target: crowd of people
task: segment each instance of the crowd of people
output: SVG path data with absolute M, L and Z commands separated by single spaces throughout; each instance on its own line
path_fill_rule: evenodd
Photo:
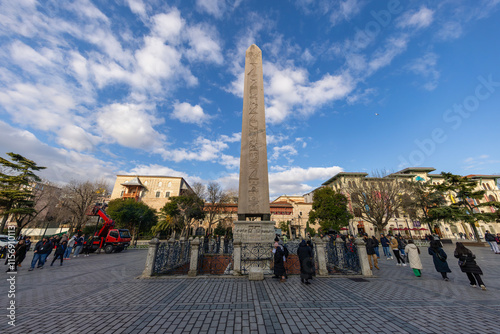
M 68 234 L 66 234 L 62 236 L 44 237 L 36 243 L 33 250 L 34 252 L 30 267 L 27 271 L 32 271 L 36 268 L 43 269 L 46 262 L 52 252 L 54 253 L 50 266 L 53 266 L 54 262 L 59 259 L 60 261 L 60 266 L 62 266 L 64 260 L 69 260 L 73 249 L 74 249 L 74 253 L 73 257 L 78 257 L 83 250 L 84 256 L 89 256 L 91 243 L 90 241 L 85 244 L 85 234 L 76 234 L 70 238 Z M 14 258 L 14 265 L 8 268 L 6 272 L 17 271 L 18 267 L 22 267 L 21 263 L 23 262 L 31 246 L 31 240 L 29 236 L 23 236 L 21 235 L 15 247 Z M 5 262 L 6 266 L 9 263 L 7 258 Z
M 368 260 L 371 269 L 375 268 L 379 271 L 378 260 L 380 258 L 379 249 L 379 245 L 382 246 L 384 255 L 387 260 L 391 260 L 395 257 L 397 261 L 396 266 L 407 266 L 409 265 L 416 277 L 421 277 L 423 268 L 420 257 L 421 253 L 419 247 L 415 244 L 413 240 L 406 240 L 400 235 L 391 235 L 387 236 L 381 233 L 379 240 L 374 236 L 370 237 L 365 233 L 363 237 L 365 243 Z M 456 247 L 454 251 L 454 257 L 458 259 L 458 265 L 461 271 L 466 274 L 472 287 L 479 287 L 483 290 L 487 290 L 481 277 L 483 273 L 476 261 L 476 258 L 472 251 L 467 248 L 460 242 L 456 242 Z M 441 241 L 431 237 L 428 249 L 428 253 L 433 259 L 435 270 L 441 274 L 444 281 L 449 281 L 448 274 L 451 270 L 448 264 L 448 257 L 443 248 Z M 491 250 L 498 254 L 493 245 Z

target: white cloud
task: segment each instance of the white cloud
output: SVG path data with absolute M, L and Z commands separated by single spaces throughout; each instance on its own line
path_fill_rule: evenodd
M 239 133 L 234 133 L 230 136 L 225 135 L 221 135 L 220 138 L 222 141 L 227 142 L 233 143 L 234 142 L 240 142 L 241 140 L 241 132 L 237 132 Z
M 174 109 L 172 113 L 171 117 L 180 121 L 184 123 L 191 123 L 196 124 L 200 126 L 209 121 L 211 116 L 205 114 L 201 106 L 197 105 L 194 106 L 186 102 L 181 103 L 174 103 Z
M 0 121 L 0 152 L 14 152 L 34 161 L 40 166 L 48 167 L 37 174 L 46 179 L 59 184 L 64 184 L 72 180 L 84 181 L 89 180 L 105 180 L 110 183 L 114 181 L 116 173 L 113 170 L 114 166 L 112 163 L 102 161 L 91 155 L 83 154 L 69 150 L 54 148 L 40 141 L 33 133 L 10 126 L 4 122 Z
M 97 117 L 97 123 L 103 136 L 113 140 L 124 146 L 134 148 L 140 148 L 150 151 L 162 145 L 165 139 L 165 135 L 159 133 L 152 127 L 162 121 L 147 112 L 153 107 L 147 105 L 125 104 L 116 103 L 103 107 Z
M 64 147 L 78 151 L 89 151 L 93 149 L 100 142 L 100 138 L 89 133 L 80 127 L 73 125 L 67 125 L 61 129 L 58 133 L 59 137 L 57 138 L 57 142 Z
M 437 37 L 442 40 L 450 40 L 459 38 L 462 34 L 463 30 L 462 27 L 460 23 L 455 21 L 448 21 L 450 22 L 445 22 L 438 31 L 437 33 Z
M 164 159 L 171 160 L 177 162 L 186 161 L 210 161 L 220 163 L 221 152 L 229 147 L 223 140 L 212 140 L 198 136 L 194 141 L 190 149 L 183 148 L 177 149 L 158 149 L 157 152 L 161 154 Z
M 158 14 L 151 18 L 154 24 L 152 28 L 152 32 L 157 36 L 161 38 L 165 42 L 173 43 L 175 44 L 179 42 L 180 36 L 182 30 L 185 25 L 185 21 L 181 17 L 180 12 L 176 9 L 169 11 L 171 12 Z
M 142 18 L 145 18 L 146 16 L 146 9 L 144 4 L 142 0 L 126 0 L 132 12 L 136 14 Z
M 223 17 L 222 16 L 226 9 L 226 5 L 225 0 L 197 0 L 196 3 L 197 9 L 201 11 L 201 12 L 205 12 L 217 18 Z
M 416 74 L 423 76 L 428 81 L 422 86 L 427 90 L 432 90 L 436 88 L 440 74 L 436 69 L 437 60 L 438 56 L 434 53 L 428 52 L 420 58 L 414 60 L 406 67 L 411 71 Z
M 271 160 L 276 160 L 280 158 L 285 158 L 290 163 L 294 162 L 293 161 L 292 156 L 296 156 L 298 153 L 296 149 L 291 145 L 282 145 L 284 146 L 279 146 L 273 147 L 273 153 L 271 157 Z
M 335 25 L 344 21 L 348 21 L 359 13 L 362 7 L 362 3 L 357 0 L 346 0 L 338 2 L 338 7 L 333 9 L 330 18 L 330 20 L 334 26 Z
M 403 15 L 398 19 L 397 24 L 398 27 L 405 28 L 409 27 L 419 29 L 427 27 L 433 22 L 434 11 L 429 9 L 426 7 L 422 7 L 417 11 L 411 11 Z
M 16 123 L 33 126 L 35 128 L 48 131 L 52 131 L 68 123 L 72 123 L 72 119 L 71 110 L 75 109 L 77 103 L 73 98 L 73 94 L 63 86 L 53 86 L 55 87 L 41 85 L 23 84 L 13 84 L 10 88 L 0 92 L 0 102 Z
M 338 173 L 343 171 L 342 167 L 335 166 L 330 167 L 308 167 L 310 168 L 293 167 L 283 171 L 269 174 L 270 194 L 271 199 L 283 194 L 292 195 L 302 195 L 316 188 L 320 184 Z M 313 185 L 305 183 L 305 182 L 315 181 Z
M 289 116 L 292 110 L 296 110 L 303 115 L 309 115 L 314 113 L 315 109 L 325 104 L 345 97 L 353 88 L 353 84 L 350 76 L 346 74 L 334 75 L 326 74 L 320 79 L 310 83 L 307 78 L 307 71 L 300 68 L 298 69 L 290 67 L 286 68 L 279 68 L 275 64 L 266 63 L 264 70 L 268 84 L 266 93 L 269 97 L 269 107 L 266 108 L 266 117 L 270 123 L 281 123 Z
M 186 56 L 192 61 L 212 62 L 216 64 L 220 64 L 223 62 L 223 58 L 217 35 L 216 30 L 205 24 L 201 24 L 195 26 L 189 27 L 186 32 L 191 48 L 186 51 Z
M 225 166 L 229 169 L 232 169 L 239 168 L 240 161 L 240 157 L 236 157 L 224 154 L 222 154 L 220 164 Z
M 409 39 L 407 35 L 402 35 L 404 36 L 389 38 L 384 48 L 376 51 L 373 56 L 369 63 L 369 67 L 372 72 L 377 71 L 377 70 L 390 64 L 395 57 L 405 51 L 407 46 L 408 40 Z

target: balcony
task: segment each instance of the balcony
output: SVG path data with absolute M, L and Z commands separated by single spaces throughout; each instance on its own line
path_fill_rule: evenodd
M 122 198 L 125 199 L 131 199 L 131 198 L 135 200 L 136 201 L 138 201 L 140 196 L 140 193 L 138 192 L 133 192 L 131 193 L 127 193 L 123 194 Z

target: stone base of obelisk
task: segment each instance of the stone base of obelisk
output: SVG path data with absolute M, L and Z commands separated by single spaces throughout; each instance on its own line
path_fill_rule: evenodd
M 271 266 L 274 253 L 272 253 L 275 234 L 275 221 L 237 221 L 234 223 L 233 236 L 234 240 L 241 240 L 241 273 L 248 274 L 251 268 L 257 268 L 261 269 L 265 275 L 272 274 Z

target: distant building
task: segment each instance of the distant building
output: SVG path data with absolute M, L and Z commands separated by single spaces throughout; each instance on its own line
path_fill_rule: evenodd
M 390 228 L 395 232 L 408 236 L 412 232 L 414 237 L 429 233 L 435 233 L 445 238 L 455 238 L 462 234 L 469 236 L 473 233 L 471 226 L 463 222 L 447 223 L 443 222 L 433 223 L 432 231 L 430 231 L 427 224 L 421 224 L 418 219 L 411 219 L 402 212 L 396 212 L 394 216 L 390 220 L 385 231 L 377 231 L 380 232 L 388 232 Z M 444 177 L 440 174 L 431 174 L 435 169 L 431 167 L 410 167 L 383 177 L 396 180 L 403 179 L 414 182 L 429 182 L 434 185 L 444 182 Z M 322 186 L 346 193 L 350 190 L 360 186 L 362 182 L 367 182 L 378 179 L 367 177 L 367 173 L 340 172 L 322 184 Z M 465 176 L 477 182 L 477 186 L 476 190 L 485 190 L 486 192 L 483 200 L 478 201 L 469 199 L 476 204 L 493 201 L 499 201 L 500 197 L 500 191 L 497 186 L 497 181 L 500 177 L 500 175 L 479 175 L 473 174 Z M 375 230 L 373 225 L 364 219 L 360 212 L 351 209 L 354 216 L 349 225 L 349 231 L 354 234 L 361 233 L 375 234 Z M 481 237 L 483 237 L 486 230 L 495 233 L 500 233 L 500 223 L 479 222 L 476 226 Z M 495 212 L 495 208 L 491 207 L 481 207 L 481 212 Z M 446 200 L 450 203 L 455 201 L 454 194 L 448 194 Z M 304 196 L 312 201 L 312 196 L 313 192 Z
M 126 199 L 132 199 L 143 202 L 152 208 L 158 210 L 162 208 L 165 204 L 169 202 L 170 197 L 183 195 L 187 192 L 191 192 L 192 190 L 188 183 L 181 177 L 159 176 L 145 176 L 123 175 L 117 175 L 116 179 L 110 199 L 111 200 L 119 198 Z

